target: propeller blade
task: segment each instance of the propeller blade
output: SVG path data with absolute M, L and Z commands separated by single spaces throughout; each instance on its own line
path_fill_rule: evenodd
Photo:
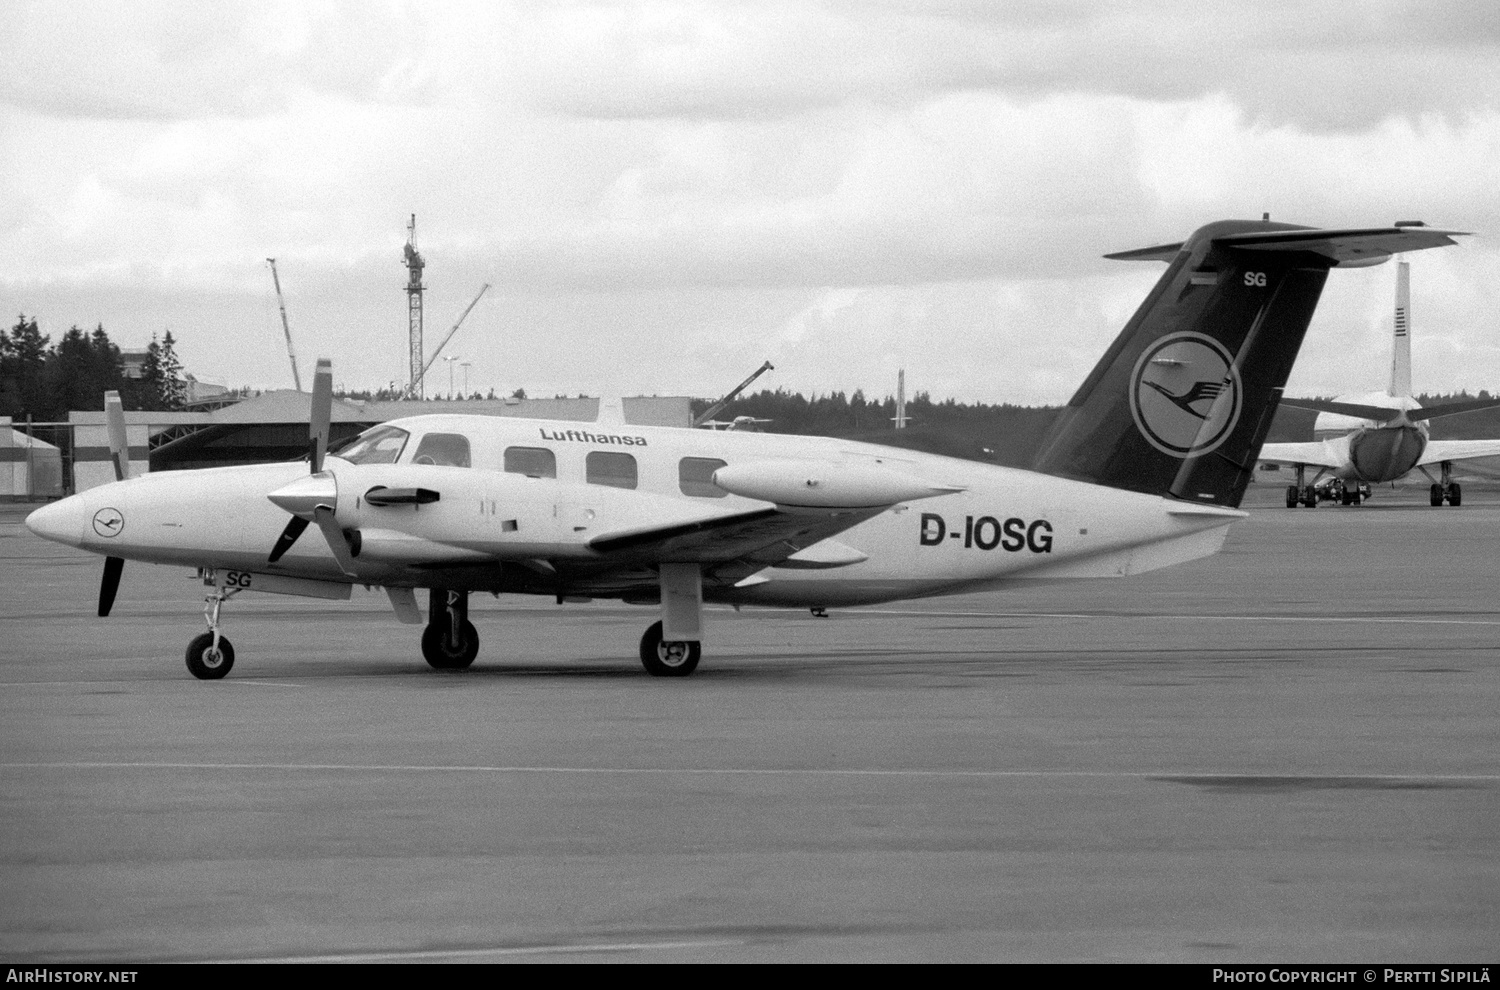
M 129 478 L 129 455 L 123 407 L 119 392 L 114 390 L 105 391 L 105 412 L 111 458 L 117 482 Z
M 346 576 L 356 577 L 349 543 L 343 532 L 336 523 L 334 510 L 325 505 L 318 505 L 314 510 L 315 520 L 341 569 Z
M 105 562 L 98 603 L 98 616 L 103 617 L 109 616 L 117 593 L 123 569 L 124 558 L 110 556 L 105 558 Z
M 331 360 L 320 357 L 317 361 L 312 394 L 309 426 L 310 434 L 310 454 L 311 472 L 315 474 L 321 471 L 328 444 L 331 418 L 332 388 Z
M 293 516 L 278 538 L 268 558 L 268 563 L 275 563 L 287 552 L 309 525 L 309 521 L 297 516 Z

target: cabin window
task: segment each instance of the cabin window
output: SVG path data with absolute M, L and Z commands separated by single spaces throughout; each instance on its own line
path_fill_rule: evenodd
M 534 478 L 557 478 L 557 471 L 555 454 L 552 450 L 545 448 L 514 446 L 505 449 L 503 457 L 503 468 L 505 472 L 522 474 Z
M 333 453 L 338 457 L 353 464 L 377 464 L 394 463 L 400 455 L 409 436 L 408 431 L 392 426 L 380 426 L 361 434 L 350 443 Z
M 412 459 L 412 464 L 470 467 L 470 446 L 467 437 L 459 434 L 445 433 L 429 433 L 423 437 Z
M 613 452 L 595 451 L 588 454 L 586 460 L 586 481 L 591 484 L 603 485 L 628 489 L 635 489 L 638 483 L 637 464 L 633 455 Z
M 726 466 L 726 462 L 720 459 L 687 457 L 679 461 L 679 477 L 680 489 L 684 495 L 699 497 L 722 498 L 727 496 L 727 492 L 713 483 L 712 478 L 715 471 Z

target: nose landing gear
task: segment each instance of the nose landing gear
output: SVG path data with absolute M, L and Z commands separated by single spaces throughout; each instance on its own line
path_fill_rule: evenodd
M 219 626 L 220 608 L 223 602 L 238 592 L 238 588 L 227 589 L 220 578 L 216 581 L 214 593 L 206 597 L 204 615 L 209 630 L 194 638 L 187 647 L 185 659 L 188 670 L 198 679 L 211 680 L 225 677 L 233 665 L 235 655 L 231 642 L 221 634 Z

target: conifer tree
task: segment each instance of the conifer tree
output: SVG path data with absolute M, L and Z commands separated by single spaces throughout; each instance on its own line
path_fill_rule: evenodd
M 40 409 L 45 403 L 46 385 L 43 379 L 49 336 L 41 334 L 35 316 L 29 320 L 22 314 L 8 335 L 0 331 L 0 414 L 23 418 L 28 414 L 40 420 Z
M 159 388 L 162 400 L 162 408 L 170 410 L 180 410 L 186 405 L 186 384 L 183 378 L 183 371 L 181 363 L 175 353 L 175 343 L 172 333 L 168 329 L 163 338 L 158 359 L 161 376 Z

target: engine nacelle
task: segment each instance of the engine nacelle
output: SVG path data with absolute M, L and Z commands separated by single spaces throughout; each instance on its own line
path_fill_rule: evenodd
M 874 508 L 961 491 L 959 487 L 941 485 L 877 465 L 791 460 L 767 460 L 730 465 L 717 470 L 712 477 L 715 484 L 735 495 L 774 503 L 781 506 L 832 509 Z

